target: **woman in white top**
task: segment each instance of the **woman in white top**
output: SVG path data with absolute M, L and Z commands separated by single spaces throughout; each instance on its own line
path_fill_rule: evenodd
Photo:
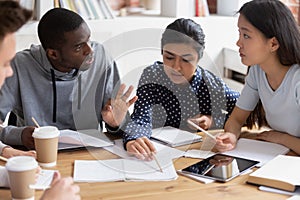
M 300 69 L 299 65 L 300 61 L 300 35 L 298 26 L 290 10 L 281 2 L 277 0 L 254 0 L 243 5 L 239 11 L 240 15 L 238 20 L 239 36 L 237 43 L 242 63 L 250 67 L 245 86 L 229 119 L 225 125 L 225 131 L 217 137 L 216 149 L 222 152 L 235 148 L 237 140 L 239 137 L 241 128 L 251 113 L 252 124 L 248 124 L 250 128 L 255 123 L 262 124 L 256 119 L 264 117 L 271 130 L 258 134 L 257 139 L 263 140 L 284 145 L 300 155 Z M 252 113 L 260 100 L 264 111 L 257 113 Z

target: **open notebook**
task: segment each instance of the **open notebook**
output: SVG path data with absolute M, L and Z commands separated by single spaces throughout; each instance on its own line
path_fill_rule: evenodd
M 163 172 L 161 172 L 155 161 L 127 160 L 129 159 L 112 159 L 108 160 L 75 160 L 74 167 L 74 182 L 101 182 L 124 181 L 165 181 L 174 180 L 178 177 L 172 162 L 170 159 L 165 163 L 160 160 Z
M 161 144 L 155 141 L 151 141 L 155 148 L 157 152 L 157 156 L 161 159 L 167 158 L 172 159 L 178 158 L 183 156 L 184 155 L 184 151 L 174 148 Z M 129 154 L 124 148 L 122 139 L 118 139 L 113 141 L 116 143 L 112 146 L 110 146 L 104 147 L 104 149 L 111 152 L 112 153 L 117 155 L 122 158 L 127 159 L 133 159 L 138 160 L 137 158 L 132 155 Z
M 105 134 L 95 129 L 91 129 L 75 131 L 66 129 L 67 130 L 60 130 L 59 142 L 58 146 L 58 150 L 68 149 L 84 147 L 101 147 L 112 146 L 114 143 L 105 136 Z
M 192 143 L 201 141 L 202 137 L 199 135 L 186 131 L 175 128 L 170 126 L 165 126 L 167 127 L 156 128 L 158 129 L 153 129 L 152 132 L 151 138 L 160 141 L 169 146 L 174 147 L 190 144 Z

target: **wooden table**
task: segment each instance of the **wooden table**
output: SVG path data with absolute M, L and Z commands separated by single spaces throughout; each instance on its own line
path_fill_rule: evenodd
M 161 199 L 166 200 L 183 199 L 187 200 L 200 199 L 209 199 L 216 200 L 220 199 L 231 200 L 242 200 L 253 199 L 257 200 L 261 199 L 265 200 L 286 199 L 289 197 L 284 195 L 259 191 L 257 186 L 251 185 L 245 183 L 247 179 L 248 175 L 242 175 L 226 183 L 219 183 L 217 182 L 206 184 L 201 183 L 180 175 L 177 180 L 172 181 L 150 182 L 117 182 L 95 183 L 78 183 L 81 189 L 80 193 L 83 200 L 107 199 L 150 200 L 156 200 Z M 84 149 L 58 153 L 58 159 L 57 166 L 51 169 L 58 169 L 63 176 L 73 176 L 74 160 L 84 160 L 107 159 L 119 158 L 117 156 L 101 148 L 99 149 Z M 176 169 L 181 169 L 200 160 L 201 159 L 182 158 L 174 159 L 174 165 Z M 1 188 L 0 191 L 0 200 L 7 200 L 11 199 L 10 190 Z M 199 148 L 202 143 L 197 143 L 190 146 L 190 148 Z M 42 191 L 36 191 L 36 200 L 42 195 Z M 0 162 L 1 166 L 5 163 Z M 106 173 L 100 171 L 97 173 Z

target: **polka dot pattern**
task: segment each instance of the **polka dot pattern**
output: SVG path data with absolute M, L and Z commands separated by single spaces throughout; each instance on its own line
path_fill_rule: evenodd
M 161 62 L 156 62 L 144 70 L 139 82 L 137 93 L 138 99 L 134 106 L 134 110 L 131 116 L 131 120 L 127 125 L 124 131 L 124 142 L 145 136 L 150 138 L 151 134 L 151 129 L 166 126 L 171 126 L 185 130 L 189 130 L 186 122 L 188 118 L 192 117 L 198 114 L 212 115 L 215 126 L 214 128 L 223 128 L 224 123 L 228 116 L 221 110 L 226 111 L 230 114 L 239 96 L 239 93 L 232 90 L 219 78 L 210 72 L 199 67 L 197 67 L 194 78 L 189 85 L 184 86 L 180 86 L 172 82 L 165 73 Z

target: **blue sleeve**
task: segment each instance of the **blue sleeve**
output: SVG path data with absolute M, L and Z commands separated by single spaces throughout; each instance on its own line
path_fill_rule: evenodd
M 210 93 L 211 103 L 212 108 L 210 109 L 212 110 L 211 114 L 213 119 L 214 125 L 215 126 L 211 128 L 223 128 L 224 125 L 234 107 L 236 102 L 240 95 L 239 92 L 237 92 L 228 87 L 223 80 L 212 73 L 206 70 L 202 70 L 202 76 L 207 86 Z
M 123 139 L 125 146 L 128 141 L 137 139 L 138 138 L 143 137 L 145 136 L 149 138 L 151 137 L 152 125 L 152 106 L 155 102 L 154 84 L 147 78 L 151 77 L 151 75 L 150 75 L 144 70 L 144 71 L 139 81 L 139 83 L 137 91 L 138 100 L 136 102 L 134 106 L 134 110 L 131 116 L 131 120 L 128 122 L 124 132 Z
M 234 108 L 237 101 L 240 96 L 240 93 L 230 88 L 226 85 L 225 86 L 225 92 L 227 103 L 226 102 L 227 108 L 227 110 L 226 110 L 228 114 L 228 116 L 232 113 L 233 109 Z

